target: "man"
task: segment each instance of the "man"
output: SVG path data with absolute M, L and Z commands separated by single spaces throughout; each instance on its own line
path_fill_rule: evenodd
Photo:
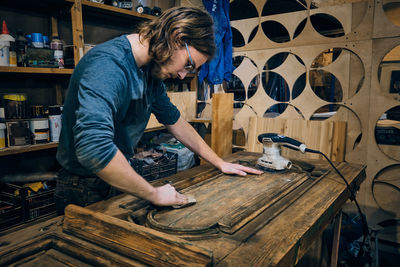
M 134 150 L 144 131 L 151 113 L 155 114 L 158 120 L 179 140 L 190 149 L 225 173 L 243 175 L 247 172 L 257 174 L 261 173 L 260 171 L 224 161 L 214 153 L 192 127 L 183 119 L 175 106 L 169 102 L 162 79 L 171 78 L 184 78 L 188 71 L 195 70 L 212 58 L 215 51 L 212 20 L 206 12 L 196 8 L 178 7 L 166 11 L 159 17 L 143 23 L 139 28 L 138 33 L 122 36 L 97 46 L 89 51 L 79 62 L 71 78 L 63 112 L 63 123 L 57 155 L 57 159 L 63 168 L 58 175 L 55 196 L 58 214 L 62 214 L 66 206 L 71 203 L 83 206 L 114 196 L 115 189 L 147 200 L 158 206 L 181 205 L 187 203 L 187 197 L 179 193 L 170 185 L 154 187 L 132 169 L 127 160 L 134 154 Z

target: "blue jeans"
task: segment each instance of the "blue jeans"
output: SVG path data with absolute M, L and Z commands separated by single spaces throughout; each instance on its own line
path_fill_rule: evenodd
M 58 173 L 57 177 L 57 181 L 55 193 L 55 200 L 57 212 L 58 215 L 63 215 L 65 207 L 69 204 L 73 204 L 78 205 L 83 207 L 94 203 L 99 201 L 104 200 L 117 195 L 121 193 L 121 192 L 111 186 L 104 181 L 100 178 L 96 176 L 92 177 L 84 177 L 75 175 L 65 170 L 66 169 L 61 169 Z

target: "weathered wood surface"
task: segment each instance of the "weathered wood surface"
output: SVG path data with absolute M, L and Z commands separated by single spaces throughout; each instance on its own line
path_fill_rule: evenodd
M 159 211 L 154 210 L 148 214 L 148 224 L 153 228 L 171 233 L 187 233 L 198 234 L 200 239 L 202 233 L 216 227 L 223 232 L 232 234 L 256 217 L 265 210 L 280 202 L 283 209 L 291 203 L 286 198 L 291 192 L 299 187 L 309 179 L 316 180 L 305 173 L 291 171 L 283 174 L 275 173 L 265 173 L 261 175 L 249 175 L 241 177 L 220 174 L 204 182 L 185 189 L 180 192 L 194 196 L 197 200 L 197 204 L 193 206 L 182 209 L 164 209 Z M 305 187 L 302 192 L 296 192 L 298 197 L 309 188 Z M 254 160 L 251 165 L 256 165 Z
M 118 254 L 100 246 L 62 232 L 62 227 L 63 215 L 50 220 L 30 226 L 16 232 L 1 236 L 0 257 L 0 266 L 90 266 L 148 266 L 138 261 Z
M 195 246 L 185 240 L 179 238 L 164 234 L 149 228 L 125 221 L 81 207 L 73 205 L 69 205 L 65 211 L 63 230 L 84 239 L 104 246 L 118 252 L 123 255 L 128 256 L 154 266 L 206 266 L 211 265 L 213 261 L 212 252 L 206 249 Z

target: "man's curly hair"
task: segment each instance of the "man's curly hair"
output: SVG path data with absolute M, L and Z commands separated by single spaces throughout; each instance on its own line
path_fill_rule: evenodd
M 146 21 L 139 25 L 138 30 L 140 41 L 149 40 L 149 54 L 156 63 L 163 65 L 169 61 L 174 51 L 185 46 L 184 42 L 193 47 L 201 53 L 207 56 L 209 62 L 213 57 L 216 50 L 214 35 L 213 21 L 210 15 L 205 11 L 198 8 L 188 7 L 176 7 L 167 10 L 159 17 Z

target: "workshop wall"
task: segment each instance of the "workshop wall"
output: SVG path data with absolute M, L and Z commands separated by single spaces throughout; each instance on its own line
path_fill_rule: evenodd
M 268 0 L 230 1 L 230 15 L 234 50 L 233 61 L 236 68 L 226 90 L 235 94 L 235 129 L 242 129 L 247 136 L 250 116 L 310 120 L 330 120 L 347 122 L 345 161 L 354 163 L 367 164 L 367 178 L 359 192 L 358 199 L 366 212 L 371 226 L 385 219 L 399 218 L 400 193 L 398 189 L 400 185 L 400 143 L 398 139 L 400 135 L 400 124 L 398 116 L 393 118 L 400 107 L 400 1 L 356 0 L 296 0 L 290 1 Z M 396 242 L 400 242 L 400 236 L 392 234 L 383 237 Z

